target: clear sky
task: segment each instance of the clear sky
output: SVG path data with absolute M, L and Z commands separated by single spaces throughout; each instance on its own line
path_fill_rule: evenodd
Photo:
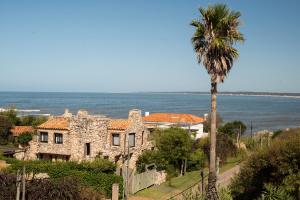
M 194 30 L 189 24 L 191 20 L 199 16 L 198 7 L 203 6 L 217 2 L 226 3 L 229 7 L 242 13 L 243 25 L 241 29 L 245 36 L 246 40 L 244 44 L 238 46 L 240 56 L 228 77 L 220 87 L 220 91 L 256 91 L 279 92 L 300 92 L 300 23 L 299 0 L 283 0 L 279 1 L 269 0 L 238 0 L 228 1 L 188 0 L 126 0 L 113 1 L 109 0 L 75 0 L 21 1 L 0 0 L 0 91 L 48 91 L 91 92 L 128 92 L 151 91 L 210 91 L 209 78 L 204 68 L 197 64 L 190 39 Z

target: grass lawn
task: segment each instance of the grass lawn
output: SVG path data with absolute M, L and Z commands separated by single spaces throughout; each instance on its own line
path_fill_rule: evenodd
M 193 171 L 191 172 L 187 172 L 185 176 L 177 177 L 171 179 L 171 185 L 168 181 L 160 185 L 151 187 L 147 189 L 145 189 L 134 195 L 136 196 L 140 196 L 145 197 L 151 199 L 155 199 L 160 200 L 165 199 L 174 195 L 178 193 L 195 184 L 201 180 L 200 173 L 199 171 Z M 220 168 L 220 173 L 221 173 L 233 167 L 238 164 L 242 161 L 242 156 L 240 156 L 236 157 L 228 158 L 226 164 Z M 208 169 L 205 169 L 205 175 L 206 177 L 208 173 Z

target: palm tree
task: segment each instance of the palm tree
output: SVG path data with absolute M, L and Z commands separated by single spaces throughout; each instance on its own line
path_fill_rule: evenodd
M 238 51 L 233 47 L 236 42 L 244 42 L 244 37 L 238 30 L 241 23 L 239 18 L 241 16 L 240 12 L 232 11 L 224 4 L 217 4 L 210 6 L 206 9 L 201 7 L 199 11 L 202 18 L 191 21 L 191 25 L 196 28 L 191 40 L 196 53 L 198 62 L 203 64 L 211 78 L 211 124 L 210 139 L 211 143 L 210 148 L 210 157 L 209 170 L 208 189 L 206 195 L 206 199 L 219 199 L 216 188 L 216 107 L 217 85 L 218 83 L 223 82 L 233 65 L 234 60 L 239 56 Z

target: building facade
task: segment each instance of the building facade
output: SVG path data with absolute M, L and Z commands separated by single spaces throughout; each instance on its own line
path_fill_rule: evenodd
M 119 166 L 122 167 L 127 160 L 129 155 L 129 168 L 134 169 L 137 158 L 144 150 L 151 149 L 152 145 L 148 138 L 149 132 L 143 122 L 141 111 L 135 109 L 129 111 L 128 119 L 113 119 L 98 115 L 91 115 L 86 111 L 80 110 L 75 116 L 67 110 L 62 116 L 50 116 L 47 122 L 44 123 L 37 127 L 37 134 L 29 144 L 29 146 L 24 155 L 24 159 L 31 160 L 37 159 L 56 160 L 86 161 L 95 159 L 97 157 L 102 157 L 110 160 L 114 162 Z

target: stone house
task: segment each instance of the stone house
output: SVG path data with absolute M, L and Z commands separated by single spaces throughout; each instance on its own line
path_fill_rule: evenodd
M 80 110 L 75 116 L 67 110 L 62 116 L 50 116 L 46 122 L 37 127 L 37 134 L 29 144 L 29 146 L 25 153 L 24 158 L 28 160 L 41 159 L 53 160 L 80 161 L 92 160 L 99 156 L 110 160 L 122 167 L 128 157 L 128 143 L 129 145 L 129 168 L 134 169 L 136 161 L 141 153 L 147 149 L 151 149 L 152 145 L 148 138 L 149 132 L 143 122 L 141 111 L 135 109 L 129 111 L 128 119 L 113 119 L 98 115 L 91 115 L 86 111 Z

